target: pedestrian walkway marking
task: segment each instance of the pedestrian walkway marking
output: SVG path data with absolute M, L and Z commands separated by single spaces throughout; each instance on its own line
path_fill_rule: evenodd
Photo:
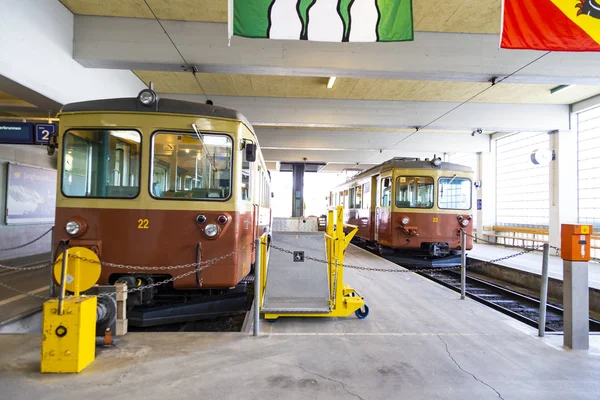
M 27 295 L 23 294 L 22 294 L 0 301 L 0 306 L 3 306 L 10 303 L 21 299 L 27 297 Z M 28 292 L 28 294 L 36 294 L 44 291 L 49 290 L 50 286 L 49 285 L 44 287 L 33 290 Z

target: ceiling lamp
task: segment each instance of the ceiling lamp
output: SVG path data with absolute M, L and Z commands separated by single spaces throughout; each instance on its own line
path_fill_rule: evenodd
M 336 77 L 330 77 L 328 83 L 327 82 L 327 87 L 328 89 L 332 89 L 336 80 Z
M 575 86 L 576 85 L 560 85 L 550 89 L 550 93 L 551 95 Z

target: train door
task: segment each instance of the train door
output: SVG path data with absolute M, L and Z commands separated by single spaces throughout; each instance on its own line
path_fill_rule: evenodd
M 378 179 L 377 202 L 378 206 L 376 210 L 376 218 L 375 240 L 382 244 L 387 245 L 391 245 L 391 229 L 392 207 L 392 172 L 390 171 L 379 176 Z

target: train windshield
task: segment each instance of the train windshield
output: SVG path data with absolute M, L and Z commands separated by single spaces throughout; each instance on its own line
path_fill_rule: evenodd
M 434 180 L 430 177 L 406 176 L 397 177 L 396 192 L 396 206 L 400 208 L 432 208 L 434 200 Z
M 63 144 L 62 181 L 62 192 L 66 197 L 120 198 L 135 198 L 139 193 L 140 159 L 141 136 L 139 132 L 127 130 L 71 130 L 65 133 Z
M 232 167 L 232 140 L 229 136 L 217 134 L 176 133 L 160 132 L 153 135 L 153 148 L 151 192 L 153 197 L 161 199 L 220 200 L 228 198 L 231 193 Z
M 441 209 L 448 209 L 467 210 L 471 209 L 472 189 L 471 179 L 465 178 L 460 178 L 455 176 L 451 177 L 444 177 L 439 179 L 439 192 L 438 207 Z

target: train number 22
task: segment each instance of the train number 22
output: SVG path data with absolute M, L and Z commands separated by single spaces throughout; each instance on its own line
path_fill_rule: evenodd
M 138 229 L 148 229 L 149 227 L 149 220 L 147 219 L 138 219 Z

